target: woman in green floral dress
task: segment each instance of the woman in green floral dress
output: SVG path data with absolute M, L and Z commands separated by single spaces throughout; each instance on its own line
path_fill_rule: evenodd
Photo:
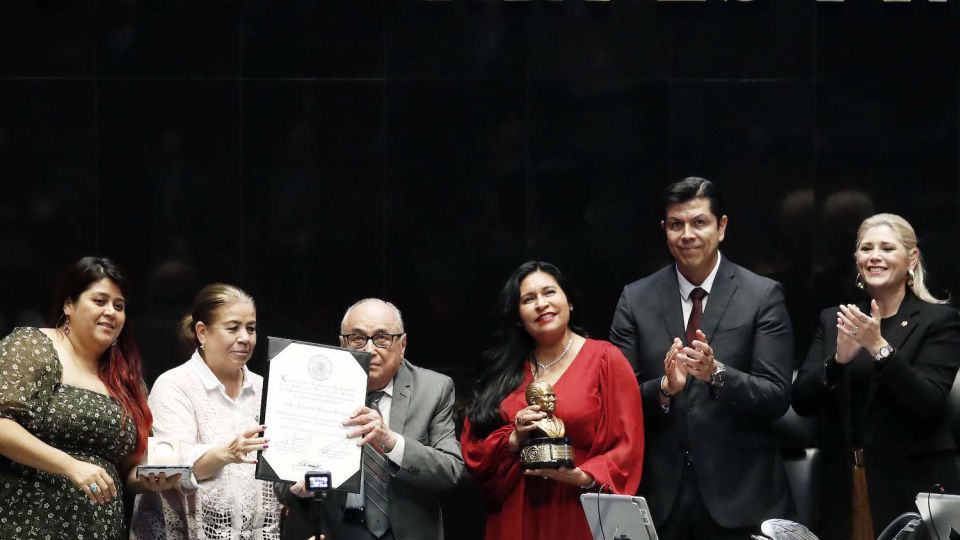
M 151 422 L 139 355 L 129 330 L 124 331 L 126 316 L 125 279 L 109 259 L 88 257 L 75 262 L 66 272 L 57 298 L 58 320 L 54 328 L 18 328 L 0 342 L 0 538 L 35 539 L 119 539 L 125 535 L 122 495 L 125 487 L 138 491 L 165 489 L 179 479 L 136 480 L 134 467 L 143 453 Z

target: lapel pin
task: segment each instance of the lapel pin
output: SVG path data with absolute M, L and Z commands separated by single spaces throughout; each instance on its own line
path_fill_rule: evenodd
M 905 320 L 901 322 L 901 326 L 904 327 L 906 327 L 908 325 L 908 321 Z

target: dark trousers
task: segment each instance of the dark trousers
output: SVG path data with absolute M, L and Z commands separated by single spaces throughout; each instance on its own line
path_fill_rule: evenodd
M 285 513 L 283 525 L 283 540 L 305 540 L 311 537 L 320 540 L 321 528 L 321 522 L 325 523 L 328 535 L 326 540 L 377 540 L 355 516 L 345 516 L 336 503 L 326 507 L 320 501 L 311 501 L 306 506 L 306 512 L 295 511 L 288 508 Z M 389 530 L 378 540 L 395 540 L 392 530 Z
M 749 540 L 752 534 L 759 534 L 759 524 L 755 527 L 738 528 L 732 529 L 722 527 L 715 522 L 708 512 L 699 487 L 694 466 L 691 464 L 686 466 L 681 481 L 679 492 L 668 517 L 662 526 L 657 527 L 658 537 L 662 540 Z

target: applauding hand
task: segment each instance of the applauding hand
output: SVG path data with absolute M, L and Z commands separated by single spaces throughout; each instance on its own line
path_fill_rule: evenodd
M 836 359 L 839 364 L 849 363 L 861 348 L 865 348 L 872 355 L 876 355 L 882 347 L 888 344 L 881 334 L 880 327 L 880 308 L 875 300 L 871 300 L 871 315 L 864 314 L 855 304 L 839 305 L 837 328 L 838 332 L 837 341 L 837 354 Z
M 709 382 L 711 377 L 717 368 L 713 350 L 707 342 L 706 336 L 699 328 L 696 332 L 697 339 L 693 340 L 690 346 L 684 348 L 677 354 L 677 358 L 685 364 L 688 373 L 698 379 L 704 382 Z

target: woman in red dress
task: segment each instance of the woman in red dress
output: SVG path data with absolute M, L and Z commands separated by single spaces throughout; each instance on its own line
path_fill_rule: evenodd
M 607 341 L 587 339 L 569 322 L 573 306 L 568 303 L 560 270 L 547 262 L 530 261 L 520 266 L 506 282 L 499 301 L 500 315 L 495 346 L 483 354 L 481 370 L 461 439 L 463 456 L 471 475 L 486 495 L 488 510 L 485 539 L 591 539 L 591 533 L 578 497 L 586 490 L 635 495 L 640 481 L 643 458 L 643 425 L 640 394 L 634 374 L 622 353 Z M 555 416 L 563 420 L 575 454 L 575 468 L 521 470 L 519 459 L 520 443 L 538 429 L 536 421 L 546 416 L 537 405 L 526 405 L 525 392 L 526 386 L 535 380 L 553 385 L 557 398 Z

